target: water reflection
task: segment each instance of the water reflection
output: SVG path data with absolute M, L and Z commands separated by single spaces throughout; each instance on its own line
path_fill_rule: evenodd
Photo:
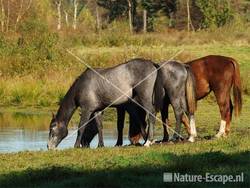
M 18 112 L 13 113 L 0 113 L 0 152 L 13 152 L 29 150 L 47 150 L 48 127 L 51 117 L 47 114 L 26 113 Z M 105 146 L 114 146 L 116 142 L 116 127 L 114 122 L 110 122 L 104 121 L 104 142 Z M 72 136 L 64 139 L 59 146 L 59 149 L 68 148 L 74 147 L 73 146 L 76 138 L 76 134 Z M 69 126 L 69 135 L 77 128 L 77 119 L 71 122 Z M 92 142 L 91 147 L 93 148 L 97 147 L 98 141 L 97 135 Z M 124 139 L 124 144 L 129 144 L 127 134 L 124 134 Z M 126 127 L 124 133 L 128 132 Z

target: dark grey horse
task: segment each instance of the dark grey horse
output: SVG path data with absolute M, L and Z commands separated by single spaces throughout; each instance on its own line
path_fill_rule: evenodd
M 196 109 L 195 79 L 191 70 L 189 66 L 183 64 L 176 61 L 167 61 L 169 62 L 164 62 L 160 64 L 161 68 L 158 72 L 159 76 L 157 77 L 158 81 L 156 82 L 158 86 L 157 91 L 163 90 L 165 92 L 157 92 L 160 94 L 156 96 L 156 102 L 157 109 L 160 109 L 163 123 L 164 132 L 164 136 L 163 141 L 167 141 L 169 138 L 167 129 L 168 121 L 167 123 L 168 115 L 168 107 L 170 103 L 173 108 L 176 120 L 176 128 L 173 137 L 174 140 L 178 138 L 180 133 L 181 123 L 182 121 L 187 129 L 189 136 L 189 141 L 193 143 L 196 136 L 197 136 L 194 118 L 194 113 Z
M 120 105 L 124 103 L 129 102 L 131 98 L 135 98 L 137 103 L 146 109 L 147 109 L 148 125 L 149 126 L 147 135 L 143 135 L 146 140 L 145 145 L 149 146 L 153 138 L 153 127 L 155 123 L 155 116 L 156 110 L 153 101 L 155 83 L 157 76 L 157 69 L 154 63 L 148 60 L 140 59 L 134 59 L 122 64 L 121 64 L 111 68 L 101 69 L 93 69 L 95 70 L 88 69 L 77 78 L 63 99 L 56 115 L 56 116 L 51 119 L 48 144 L 48 149 L 53 149 L 67 136 L 68 132 L 67 126 L 73 114 L 77 107 L 81 107 L 81 117 L 76 141 L 74 147 L 80 147 L 83 134 L 87 124 L 93 114 L 106 108 L 107 107 Z M 99 134 L 102 135 L 101 127 Z
M 156 92 L 156 96 L 155 100 L 158 107 L 160 109 L 163 123 L 164 133 L 164 137 L 162 141 L 164 142 L 169 140 L 169 135 L 167 129 L 168 107 L 170 103 L 173 107 L 176 119 L 176 126 L 175 133 L 172 139 L 176 140 L 179 137 L 181 121 L 183 121 L 185 126 L 186 126 L 189 134 L 189 141 L 193 142 L 196 135 L 196 130 L 194 122 L 194 112 L 196 107 L 195 92 L 195 81 L 192 73 L 190 69 L 187 65 L 174 61 L 167 62 L 160 64 L 161 68 L 158 71 L 156 86 L 159 88 L 156 91 L 162 90 L 162 92 Z M 140 130 L 138 127 L 139 123 L 143 122 L 145 119 L 145 111 L 138 106 L 135 105 L 134 108 L 131 104 L 126 106 L 134 109 L 135 113 L 136 111 L 137 116 L 130 116 L 130 120 L 129 137 L 133 142 L 137 143 L 140 138 Z M 118 132 L 118 138 L 117 143 L 122 143 L 122 132 L 124 124 L 124 120 L 125 108 L 118 109 L 118 120 L 117 124 Z M 92 138 L 98 133 L 97 128 L 93 128 L 99 126 L 98 125 L 93 124 L 89 130 L 84 132 L 84 142 L 88 146 L 92 139 L 85 139 L 87 137 Z

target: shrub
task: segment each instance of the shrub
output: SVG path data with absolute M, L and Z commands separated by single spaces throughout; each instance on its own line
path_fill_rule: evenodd
M 229 22 L 232 18 L 232 12 L 230 8 L 230 4 L 229 1 L 225 0 L 219 0 L 221 1 L 215 0 L 208 0 L 210 1 L 204 0 L 197 0 L 196 3 L 196 4 L 200 9 L 203 14 L 204 18 L 202 22 L 202 26 L 203 28 L 216 27 L 220 27 L 224 25 Z

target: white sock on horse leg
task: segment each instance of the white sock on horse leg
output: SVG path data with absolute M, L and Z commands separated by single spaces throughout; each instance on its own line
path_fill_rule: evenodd
M 191 116 L 190 119 L 190 123 L 191 135 L 195 137 L 197 137 L 197 133 L 196 129 L 194 116 Z
M 227 121 L 221 120 L 220 128 L 218 134 L 217 132 L 216 137 L 220 137 L 225 134 L 226 122 Z

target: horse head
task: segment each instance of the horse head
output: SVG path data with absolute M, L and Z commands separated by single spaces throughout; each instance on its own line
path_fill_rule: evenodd
M 54 114 L 52 114 L 52 119 L 50 124 L 49 133 L 49 138 L 47 146 L 48 149 L 55 149 L 62 140 L 64 138 L 68 135 L 68 130 L 65 124 L 66 123 L 61 122 L 57 120 Z

